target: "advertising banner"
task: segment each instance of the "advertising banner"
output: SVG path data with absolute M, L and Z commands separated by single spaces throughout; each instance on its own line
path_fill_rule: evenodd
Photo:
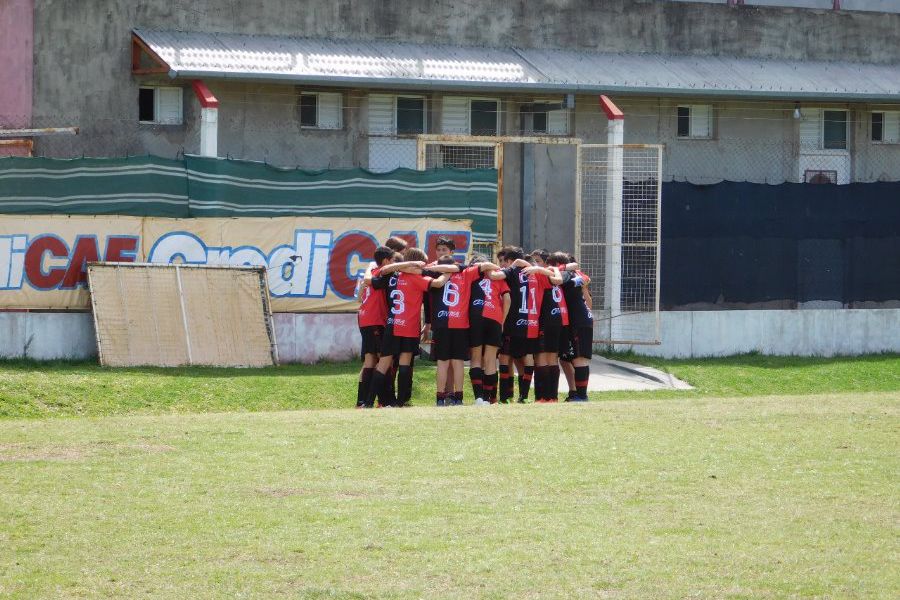
M 36 216 L 0 215 L 0 309 L 88 310 L 90 305 L 86 283 L 85 264 L 99 261 L 250 265 L 266 267 L 274 312 L 353 312 L 358 307 L 354 295 L 358 279 L 372 259 L 376 248 L 392 235 L 406 239 L 411 246 L 421 247 L 433 257 L 437 238 L 444 236 L 454 238 L 460 258 L 469 252 L 472 240 L 471 221 L 441 220 L 431 218 L 381 219 L 285 217 L 199 218 L 182 219 L 150 217 L 104 216 Z

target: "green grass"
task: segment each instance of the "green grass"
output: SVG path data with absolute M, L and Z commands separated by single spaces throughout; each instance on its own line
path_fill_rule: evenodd
M 0 363 L 0 418 L 38 418 L 52 416 L 94 416 L 109 415 L 312 409 L 351 407 L 355 403 L 358 363 L 297 365 L 255 370 L 196 368 L 162 369 L 106 369 L 91 363 L 38 363 L 19 361 Z M 900 390 L 900 354 L 822 359 L 749 355 L 719 359 L 661 360 L 622 354 L 615 357 L 651 365 L 670 372 L 695 386 L 693 391 L 620 392 L 591 394 L 592 400 L 686 398 L 720 396 L 747 396 Z M 431 404 L 434 390 L 434 368 L 421 363 L 415 370 L 414 404 Z
M 148 597 L 451 598 L 595 597 L 606 598 L 896 598 L 900 593 L 900 511 L 898 507 L 900 403 L 896 392 L 716 399 L 701 391 L 662 400 L 634 393 L 635 398 L 577 405 L 528 405 L 371 411 L 335 410 L 0 420 L 0 596 L 16 598 Z M 197 386 L 198 410 L 278 407 L 265 393 L 294 390 L 293 403 L 320 406 L 335 401 L 336 393 L 326 389 L 319 400 L 304 399 L 299 367 L 262 375 L 224 373 L 190 370 L 176 376 L 147 371 L 112 372 L 66 364 L 38 372 L 47 413 L 114 410 L 186 410 Z M 727 385 L 742 389 L 741 378 L 779 378 L 783 368 L 764 368 L 755 357 L 716 369 L 736 369 Z M 4 365 L 2 390 L 21 395 L 28 366 Z M 317 387 L 343 382 L 348 365 L 311 368 Z M 896 377 L 896 357 L 860 361 L 866 373 Z M 65 402 L 52 402 L 52 384 L 66 381 Z M 153 396 L 140 393 L 142 382 L 155 382 Z M 861 385 L 836 374 L 842 385 Z M 82 398 L 97 389 L 97 401 Z M 235 398 L 215 399 L 220 390 Z M 801 362 L 800 369 L 825 367 Z

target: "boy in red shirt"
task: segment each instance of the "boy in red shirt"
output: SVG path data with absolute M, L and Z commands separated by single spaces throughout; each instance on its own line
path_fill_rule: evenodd
M 463 405 L 464 362 L 469 352 L 469 309 L 472 284 L 480 278 L 482 273 L 499 269 L 495 264 L 484 262 L 464 268 L 459 265 L 449 256 L 445 256 L 439 260 L 437 265 L 431 265 L 426 273 L 447 273 L 449 278 L 441 291 L 431 290 L 431 325 L 434 343 L 433 352 L 438 364 L 436 402 L 437 406 Z M 449 386 L 450 392 L 446 391 Z
M 356 405 L 359 409 L 364 406 L 375 366 L 381 353 L 381 344 L 387 319 L 387 307 L 386 296 L 383 290 L 376 290 L 371 287 L 371 278 L 380 276 L 381 268 L 393 262 L 395 252 L 384 245 L 376 249 L 374 256 L 375 268 L 366 274 L 365 278 L 366 284 L 361 288 L 360 299 L 361 304 L 358 313 L 358 324 L 362 340 L 361 353 L 363 364 L 359 377 L 357 401 Z
M 536 357 L 535 382 L 536 403 L 557 402 L 560 370 L 558 359 L 564 329 L 569 325 L 568 312 L 563 291 L 559 286 L 564 282 L 558 268 L 554 266 L 543 267 L 535 266 L 524 269 L 523 273 L 534 276 L 536 281 L 536 292 L 539 333 L 539 351 Z
M 471 290 L 469 342 L 470 346 L 470 377 L 477 404 L 493 404 L 497 402 L 498 368 L 497 355 L 502 344 L 503 332 L 503 324 L 511 306 L 509 286 L 504 280 L 495 280 L 483 275 L 480 279 L 472 284 Z M 477 265 L 488 261 L 484 256 L 474 256 L 470 264 Z
M 425 254 L 417 248 L 409 248 L 405 254 L 406 262 L 386 266 L 377 277 L 372 279 L 372 288 L 386 290 L 387 295 L 388 315 L 383 339 L 381 356 L 375 368 L 365 405 L 371 408 L 377 395 L 383 406 L 397 405 L 402 406 L 410 401 L 412 389 L 412 374 L 411 363 L 413 354 L 418 348 L 422 330 L 421 315 L 424 294 L 432 287 L 441 288 L 447 280 L 446 275 L 435 279 L 421 275 Z M 385 393 L 385 383 L 395 355 L 398 355 L 398 390 L 396 402 Z M 393 273 L 394 269 L 402 272 Z

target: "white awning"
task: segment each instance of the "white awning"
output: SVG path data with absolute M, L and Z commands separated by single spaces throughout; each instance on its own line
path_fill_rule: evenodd
M 320 85 L 414 89 L 612 93 L 695 96 L 752 97 L 887 102 L 900 102 L 900 65 L 702 56 L 598 53 L 585 51 L 451 46 L 375 41 L 314 39 L 296 37 L 166 31 L 134 29 L 134 35 L 168 70 L 171 77 L 194 78 L 230 78 L 244 80 L 306 83 Z

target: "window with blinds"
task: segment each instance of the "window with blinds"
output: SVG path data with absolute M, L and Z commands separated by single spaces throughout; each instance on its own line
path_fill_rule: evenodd
M 183 121 L 183 90 L 179 87 L 140 87 L 138 98 L 139 123 L 162 125 L 181 125 Z
M 896 144 L 900 143 L 900 111 L 879 111 L 871 113 L 871 141 L 877 143 L 892 144 Z
M 713 131 L 713 110 L 711 105 L 679 105 L 677 108 L 677 137 L 689 139 L 711 139 Z
M 335 129 L 343 128 L 342 117 L 342 94 L 325 92 L 301 92 L 299 99 L 300 123 L 302 128 Z

